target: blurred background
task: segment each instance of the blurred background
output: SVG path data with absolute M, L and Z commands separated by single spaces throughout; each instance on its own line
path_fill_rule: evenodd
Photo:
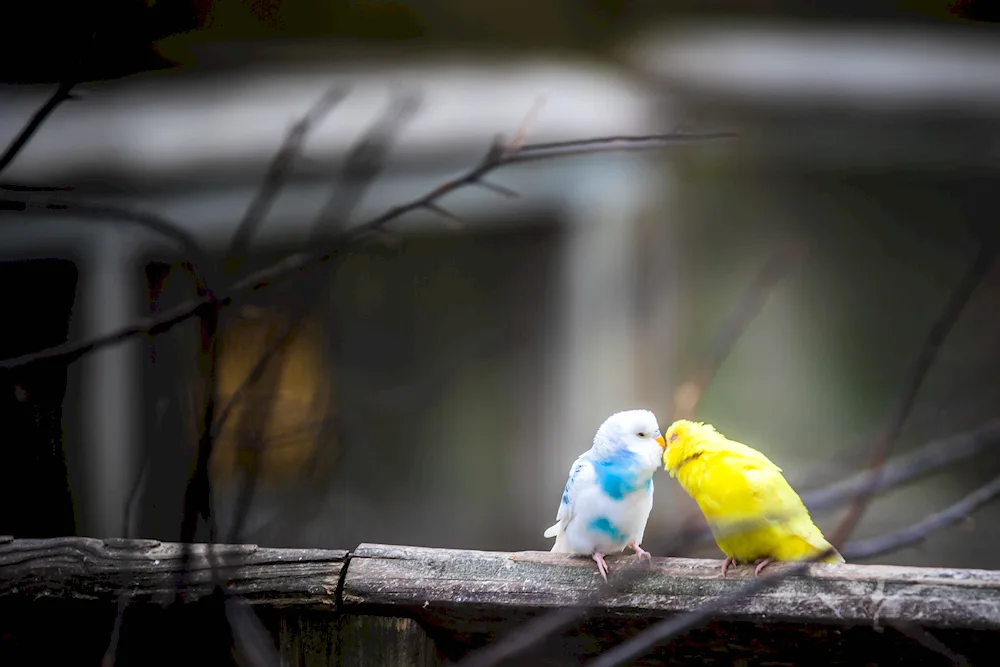
M 494 550 L 544 550 L 569 467 L 609 413 L 635 407 L 652 408 L 666 428 L 681 381 L 698 369 L 719 329 L 768 260 L 790 244 L 805 251 L 775 287 L 702 396 L 694 415 L 773 458 L 800 492 L 823 486 L 861 469 L 932 324 L 980 246 L 998 235 L 997 169 L 1000 164 L 1000 9 L 988 1 L 832 2 L 515 1 L 129 0 L 17 3 L 6 19 L 19 36 L 0 45 L 0 145 L 14 137 L 60 82 L 81 81 L 0 177 L 4 184 L 73 187 L 72 198 L 163 215 L 198 242 L 199 257 L 147 229 L 70 211 L 28 216 L 11 205 L 0 208 L 0 358 L 109 332 L 195 296 L 189 262 L 221 270 L 228 245 L 291 126 L 333 85 L 347 95 L 309 136 L 294 171 L 242 260 L 239 275 L 314 247 L 317 215 L 347 229 L 422 194 L 475 165 L 499 133 L 509 140 L 523 126 L 527 143 L 719 128 L 739 130 L 739 141 L 704 141 L 646 151 L 601 152 L 503 167 L 489 178 L 518 197 L 467 186 L 441 202 L 461 223 L 423 209 L 390 223 L 391 237 L 352 248 L 335 261 L 331 281 L 311 273 L 237 299 L 221 320 L 218 390 L 224 405 L 298 312 L 309 315 L 222 428 L 210 467 L 219 537 L 271 546 L 349 548 L 367 542 Z M 184 488 L 194 464 L 203 391 L 196 320 L 154 337 L 138 337 L 67 363 L 51 362 L 7 372 L 0 398 L 0 535 L 179 538 Z M 893 454 L 982 426 L 997 417 L 1000 392 L 1000 269 L 994 269 L 977 290 L 936 360 Z M 857 534 L 863 537 L 901 528 L 955 501 L 999 472 L 994 450 L 876 501 Z M 968 521 L 877 562 L 996 568 L 997 510 L 988 506 Z M 401 95 L 411 95 L 417 109 L 391 142 L 380 171 L 347 216 L 335 208 L 356 143 Z M 644 546 L 654 554 L 700 515 L 678 485 L 661 472 Z M 840 514 L 826 511 L 814 518 L 829 531 Z M 252 467 L 259 470 L 252 497 L 245 482 Z M 712 544 L 688 554 L 719 557 Z

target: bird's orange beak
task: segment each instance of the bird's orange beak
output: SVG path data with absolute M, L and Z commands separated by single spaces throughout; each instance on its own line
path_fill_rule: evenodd
M 661 448 L 661 449 L 665 450 L 666 448 L 666 443 L 664 438 L 662 435 L 658 435 L 655 439 Z

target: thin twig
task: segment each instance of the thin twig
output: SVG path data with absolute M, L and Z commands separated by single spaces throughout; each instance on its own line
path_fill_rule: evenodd
M 1000 446 L 1000 420 L 995 420 L 975 429 L 933 441 L 910 453 L 890 460 L 883 468 L 877 488 L 878 492 L 897 487 L 940 471 L 945 468 L 972 458 Z M 846 500 L 861 492 L 868 480 L 867 472 L 862 471 L 825 487 L 804 493 L 800 496 L 811 512 L 818 512 L 842 506 Z
M 771 256 L 751 283 L 726 320 L 718 329 L 700 366 L 675 391 L 672 421 L 691 418 L 702 395 L 735 345 L 762 307 L 779 282 L 798 264 L 806 249 L 800 241 L 793 241 L 786 244 Z
M 844 557 L 853 560 L 870 558 L 897 551 L 920 543 L 930 534 L 956 523 L 968 516 L 977 509 L 1000 495 L 1000 476 L 971 493 L 958 502 L 903 529 L 891 533 L 849 543 L 844 548 Z
M 184 496 L 181 535 L 181 542 L 187 544 L 193 543 L 197 532 L 199 516 L 207 522 L 212 518 L 212 498 L 209 471 L 209 466 L 215 440 L 213 426 L 217 403 L 218 328 L 221 308 L 216 306 L 204 310 L 201 316 L 202 366 L 202 374 L 205 385 L 205 404 L 200 436 L 197 448 L 195 467 L 188 481 Z
M 945 339 L 959 318 L 971 296 L 988 273 L 994 261 L 996 250 L 992 243 L 980 243 L 974 260 L 955 287 L 938 317 L 931 328 L 903 388 L 900 396 L 873 445 L 873 453 L 868 467 L 873 473 L 865 488 L 858 493 L 848 512 L 833 532 L 830 541 L 835 545 L 843 544 L 849 537 L 862 518 L 876 491 L 884 465 L 911 411 L 924 380 Z
M 118 598 L 116 606 L 116 615 L 109 644 L 102 658 L 101 667 L 113 667 L 115 663 L 124 615 L 128 605 L 129 597 L 127 590 L 123 589 Z
M 687 131 L 679 129 L 671 132 L 646 135 L 611 135 L 580 140 L 569 140 L 528 144 L 520 147 L 518 154 L 522 156 L 544 155 L 552 151 L 573 150 L 581 148 L 597 148 L 602 151 L 619 150 L 626 146 L 630 146 L 642 149 L 649 148 L 657 148 L 692 141 L 739 138 L 739 133 L 731 130 L 713 131 Z
M 915 623 L 904 621 L 896 621 L 888 625 L 901 633 L 909 637 L 926 648 L 945 657 L 954 664 L 963 667 L 968 667 L 970 663 L 964 656 L 953 651 L 940 640 L 929 632 Z
M 63 102 L 72 98 L 71 90 L 77 83 L 73 81 L 58 84 L 57 88 L 42 106 L 35 112 L 21 131 L 11 142 L 0 157 L 0 174 L 10 165 L 51 113 Z
M 376 234 L 388 223 L 408 213 L 427 208 L 446 195 L 464 187 L 477 184 L 486 174 L 502 167 L 527 161 L 526 154 L 533 159 L 553 159 L 585 153 L 596 153 L 622 150 L 622 141 L 632 147 L 650 149 L 685 142 L 735 137 L 734 133 L 716 133 L 653 135 L 642 137 L 610 137 L 603 141 L 590 139 L 573 142 L 527 145 L 518 154 L 508 155 L 492 149 L 481 162 L 463 175 L 442 184 L 422 196 L 395 207 L 345 232 L 345 242 Z M 180 304 L 155 316 L 140 319 L 111 333 L 68 343 L 0 361 L 0 368 L 10 369 L 42 361 L 73 360 L 88 352 L 140 335 L 155 335 L 192 317 L 211 302 L 207 295 Z M 261 289 L 275 281 L 285 279 L 326 262 L 339 251 L 339 247 L 325 252 L 294 254 L 270 266 L 254 272 L 217 293 L 219 306 L 225 307 L 231 304 L 237 295 Z
M 252 605 L 246 605 L 227 595 L 224 603 L 226 616 L 233 636 L 235 658 L 240 667 L 278 667 L 286 663 L 274 644 L 270 634 L 258 617 Z
M 348 91 L 347 87 L 339 86 L 330 89 L 320 97 L 303 117 L 293 124 L 269 167 L 263 183 L 259 189 L 234 234 L 226 254 L 227 273 L 235 274 L 243 262 L 253 237 L 274 203 L 291 174 L 296 161 L 300 156 L 307 136 L 316 127 L 346 98 Z
M 537 97 L 535 102 L 523 120 L 517 131 L 507 144 L 508 148 L 514 151 L 520 150 L 524 145 L 533 124 L 547 101 L 547 96 L 543 94 Z
M 413 91 L 403 90 L 396 94 L 385 111 L 366 133 L 353 145 L 346 158 L 343 167 L 337 176 L 332 193 L 312 225 L 312 241 L 331 241 L 345 226 L 350 216 L 369 188 L 386 166 L 389 151 L 397 143 L 399 134 L 414 117 L 422 102 L 420 95 Z

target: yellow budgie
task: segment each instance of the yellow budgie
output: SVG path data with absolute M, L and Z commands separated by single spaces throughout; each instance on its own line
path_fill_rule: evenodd
M 801 500 L 782 475 L 781 469 L 760 452 L 746 445 L 726 438 L 708 424 L 679 419 L 671 425 L 665 434 L 667 447 L 663 455 L 664 467 L 699 505 L 720 548 L 726 556 L 721 570 L 724 577 L 730 564 L 756 562 L 755 577 L 770 562 L 800 560 L 814 557 L 832 547 L 815 525 Z M 831 563 L 846 562 L 835 550 L 825 561 Z

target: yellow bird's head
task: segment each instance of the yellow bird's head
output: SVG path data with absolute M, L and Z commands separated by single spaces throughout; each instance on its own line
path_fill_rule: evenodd
M 681 465 L 699 456 L 710 448 L 720 435 L 712 425 L 704 423 L 682 419 L 676 421 L 669 427 L 664 435 L 666 446 L 663 456 L 664 468 L 669 472 L 671 477 L 675 476 Z

